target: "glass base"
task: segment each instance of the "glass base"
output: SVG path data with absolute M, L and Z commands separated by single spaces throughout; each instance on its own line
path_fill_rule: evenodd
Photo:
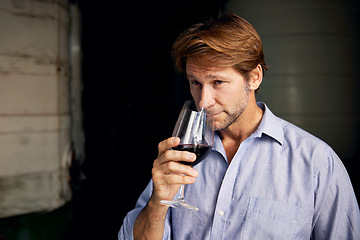
M 192 206 L 188 204 L 183 200 L 174 200 L 172 201 L 162 200 L 161 203 L 162 204 L 170 207 L 184 209 L 197 212 L 200 209 L 196 208 L 198 207 Z

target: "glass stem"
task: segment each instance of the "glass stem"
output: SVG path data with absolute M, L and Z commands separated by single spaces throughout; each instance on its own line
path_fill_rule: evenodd
M 185 184 L 181 185 L 179 195 L 178 200 L 183 201 L 184 201 L 184 189 L 185 185 L 183 185 Z

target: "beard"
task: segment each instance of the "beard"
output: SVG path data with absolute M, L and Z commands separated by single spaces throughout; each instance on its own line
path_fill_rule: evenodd
M 221 131 L 226 129 L 232 125 L 240 116 L 245 110 L 248 104 L 249 100 L 249 94 L 250 90 L 248 84 L 245 84 L 244 94 L 242 94 L 242 96 L 239 100 L 235 105 L 233 109 L 229 110 L 223 110 L 223 111 L 226 115 L 225 119 L 221 122 L 218 122 L 215 126 L 215 131 Z

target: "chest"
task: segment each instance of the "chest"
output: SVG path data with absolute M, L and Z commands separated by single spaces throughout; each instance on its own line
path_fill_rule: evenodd
M 241 143 L 240 141 L 223 141 L 223 145 L 227 159 L 228 163 L 230 164 L 232 160 L 237 152 Z
M 196 167 L 200 174 L 195 183 L 188 186 L 185 191 L 185 199 L 189 204 L 197 206 L 200 210 L 196 212 L 172 209 L 172 226 L 175 239 L 291 239 L 300 232 L 311 231 L 308 223 L 311 222 L 312 212 L 311 206 L 313 202 L 311 198 L 311 176 L 303 173 L 309 171 L 302 166 L 292 166 L 290 161 L 281 161 L 286 155 L 270 153 L 269 157 L 264 157 L 264 146 L 258 149 L 256 145 L 247 145 L 245 141 L 233 155 L 231 166 L 227 165 L 223 155 L 213 151 L 208 158 Z

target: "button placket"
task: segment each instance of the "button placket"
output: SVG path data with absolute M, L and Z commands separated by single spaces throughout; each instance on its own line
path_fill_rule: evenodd
M 229 214 L 225 214 L 230 210 L 231 200 L 233 193 L 235 181 L 238 175 L 239 167 L 242 157 L 238 156 L 243 156 L 249 144 L 250 139 L 246 139 L 239 147 L 238 151 L 235 155 L 231 164 L 228 168 L 223 179 L 219 192 L 216 206 L 215 211 L 212 227 L 211 239 L 214 240 L 224 239 L 226 234 L 226 227 L 228 215 Z

